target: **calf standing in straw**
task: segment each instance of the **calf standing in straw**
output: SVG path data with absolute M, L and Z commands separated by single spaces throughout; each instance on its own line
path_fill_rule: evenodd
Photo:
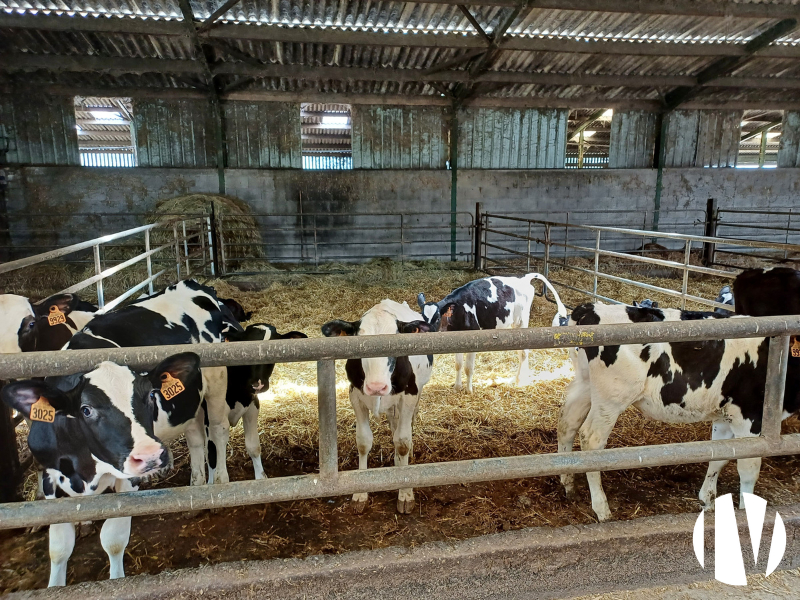
M 356 417 L 356 437 L 359 456 L 359 469 L 367 469 L 368 455 L 372 447 L 373 437 L 370 425 L 370 411 L 377 416 L 385 414 L 393 434 L 395 466 L 407 466 L 412 452 L 412 422 L 417 413 L 422 388 L 431 378 L 433 355 L 352 359 L 346 361 L 346 372 L 351 385 L 349 395 Z M 367 311 L 360 320 L 352 322 L 336 320 L 325 323 L 322 327 L 323 334 L 328 337 L 345 335 L 356 336 L 427 332 L 433 331 L 432 327 L 422 320 L 422 316 L 409 308 L 407 304 L 401 304 L 387 299 Z M 408 514 L 414 509 L 414 497 L 412 488 L 399 489 L 397 512 Z M 352 498 L 354 510 L 360 513 L 365 509 L 368 493 L 355 493 Z

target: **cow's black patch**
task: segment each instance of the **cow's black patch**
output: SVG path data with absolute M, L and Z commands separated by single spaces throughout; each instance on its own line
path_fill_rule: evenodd
M 644 362 L 649 362 L 650 356 L 650 347 L 649 345 L 645 345 L 642 350 L 640 354 L 640 359 Z
M 208 442 L 208 464 L 211 469 L 215 469 L 217 464 L 217 455 L 216 446 L 214 442 L 209 439 Z
M 49 474 L 46 472 L 44 472 L 42 478 L 42 486 L 43 492 L 46 497 L 51 497 L 54 493 L 54 486 Z
M 716 319 L 731 317 L 733 313 L 726 311 L 721 312 L 697 311 L 689 311 L 683 310 L 680 314 L 680 319 L 685 321 L 688 320 L 693 320 Z
M 630 320 L 635 323 L 646 322 L 659 322 L 664 321 L 664 314 L 662 310 L 655 308 L 640 307 L 626 306 L 626 312 Z
M 616 361 L 619 349 L 619 345 L 615 345 L 611 346 L 607 346 L 603 347 L 600 357 L 601 361 L 608 367 L 614 364 Z
M 763 408 L 769 339 L 765 338 L 759 346 L 758 351 L 757 363 L 753 362 L 752 357 L 748 354 L 743 360 L 737 358 L 726 375 L 721 388 L 721 393 L 724 398 L 730 399 L 731 404 L 736 406 L 740 409 L 743 418 L 751 420 L 751 432 L 755 435 L 760 434 Z M 784 396 L 784 404 L 786 404 L 786 396 Z M 790 380 L 787 376 L 787 385 Z
M 392 388 L 389 394 L 394 395 L 402 393 L 417 395 L 419 391 L 414 373 L 408 357 L 397 357 L 394 369 L 391 373 L 391 382 Z M 362 364 L 360 359 L 348 359 L 344 368 L 351 386 L 363 392 L 365 380 L 365 375 Z
M 208 333 L 204 330 L 201 334 L 201 338 L 206 342 L 211 343 L 214 341 L 213 337 Z
M 669 383 L 673 377 L 670 368 L 670 361 L 669 357 L 666 353 L 662 352 L 658 358 L 649 367 L 647 375 L 649 377 L 658 378 L 660 377 L 665 384 Z
M 578 325 L 596 325 L 600 323 L 600 318 L 594 310 L 594 304 L 589 303 L 578 306 L 572 311 L 571 319 Z

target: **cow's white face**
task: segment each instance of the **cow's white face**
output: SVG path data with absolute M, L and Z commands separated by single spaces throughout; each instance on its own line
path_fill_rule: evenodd
M 28 299 L 21 296 L 10 294 L 2 294 L 0 298 L 0 353 L 18 353 L 22 351 L 19 345 L 19 329 L 25 317 L 34 316 L 34 311 Z
M 387 357 L 361 358 L 362 367 L 365 375 L 363 391 L 366 395 L 379 397 L 389 394 L 392 388 L 391 378 L 396 362 L 395 358 Z M 381 305 L 377 305 L 363 316 L 357 335 L 391 335 L 399 332 L 395 315 L 383 310 Z

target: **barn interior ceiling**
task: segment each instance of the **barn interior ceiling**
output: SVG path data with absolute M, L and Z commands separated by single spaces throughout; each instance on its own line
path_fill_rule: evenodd
M 0 0 L 0 83 L 7 91 L 42 86 L 49 90 L 86 95 L 120 97 L 138 95 L 292 100 L 306 102 L 409 104 L 417 103 L 600 108 L 728 107 L 743 109 L 793 108 L 800 106 L 800 36 L 797 27 L 798 6 L 787 0 L 760 2 L 720 0 L 675 0 L 643 2 L 639 0 L 501 0 L 465 5 L 456 0 L 412 2 L 301 0 L 168 0 L 158 3 L 136 3 L 125 0 Z

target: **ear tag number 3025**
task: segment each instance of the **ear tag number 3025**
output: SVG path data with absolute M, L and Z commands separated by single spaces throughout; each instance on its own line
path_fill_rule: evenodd
M 53 326 L 66 323 L 66 317 L 64 313 L 60 311 L 57 306 L 50 306 L 50 312 L 48 316 L 48 322 L 50 326 Z
M 186 389 L 185 388 L 182 382 L 168 373 L 164 373 L 161 377 L 162 382 L 161 387 L 161 393 L 168 402 Z
M 34 421 L 39 421 L 48 423 L 52 423 L 55 418 L 55 409 L 51 406 L 46 398 L 41 397 L 31 406 L 30 419 Z

